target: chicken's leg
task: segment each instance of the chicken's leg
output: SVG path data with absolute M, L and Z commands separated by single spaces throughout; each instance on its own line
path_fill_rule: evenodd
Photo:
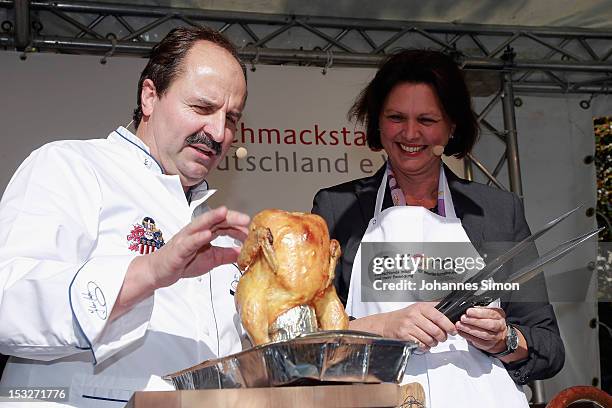
M 346 330 L 348 327 L 348 317 L 342 304 L 336 294 L 334 286 L 330 285 L 320 297 L 315 298 L 314 302 L 314 306 L 320 328 L 324 330 Z
M 324 330 L 343 330 L 348 328 L 348 317 L 340 300 L 338 298 L 333 283 L 336 265 L 341 253 L 340 244 L 333 238 L 330 243 L 330 255 L 328 273 L 328 279 L 326 288 L 322 295 L 318 296 L 314 299 L 314 305 L 319 325 Z
M 254 345 L 257 345 L 269 342 L 268 329 L 268 305 L 267 296 L 270 284 L 270 278 L 273 277 L 262 262 L 256 262 L 240 279 L 236 292 L 236 300 L 237 308 L 240 314 L 241 320 Z

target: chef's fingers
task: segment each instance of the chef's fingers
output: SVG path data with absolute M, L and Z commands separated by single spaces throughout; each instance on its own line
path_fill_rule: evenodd
M 230 226 L 237 227 L 248 227 L 250 222 L 250 217 L 246 214 L 236 211 L 232 210 L 228 210 L 225 223 Z
M 195 218 L 195 219 L 183 229 L 189 233 L 194 233 L 208 229 L 213 230 L 226 227 L 248 227 L 251 218 L 247 215 L 236 211 L 230 210 L 223 206 L 218 208 L 210 210 Z
M 213 225 L 208 228 L 213 232 L 219 229 L 230 228 L 240 228 L 246 230 L 244 231 L 248 231 L 248 225 L 244 225 L 231 223 L 229 222 L 224 221 Z
M 185 275 L 186 271 L 193 262 L 197 253 L 207 246 L 211 238 L 212 233 L 208 230 L 193 234 L 189 234 L 181 230 L 164 245 L 159 249 L 146 256 L 151 269 L 151 273 L 159 287 L 165 287 L 172 284 Z M 198 273 L 200 274 L 207 272 L 210 268 Z M 197 276 L 190 272 L 186 272 L 192 276 Z
M 234 263 L 237 259 L 241 249 L 234 247 L 221 247 L 211 246 L 204 256 L 210 256 L 212 265 L 211 269 L 221 265 Z
M 237 259 L 240 251 L 240 249 L 235 247 L 219 247 L 208 244 L 205 244 L 198 252 L 188 264 L 182 273 L 182 278 L 200 276 L 221 265 L 230 264 L 234 263 Z
M 197 231 L 190 233 L 183 233 L 183 231 L 172 238 L 167 245 L 161 248 L 168 250 L 172 249 L 179 258 L 183 260 L 191 259 L 196 253 L 206 246 L 209 245 L 212 239 L 212 232 L 209 230 L 204 230 L 202 231 Z
M 171 239 L 172 246 L 175 250 L 181 259 L 190 259 L 199 251 L 207 249 L 215 238 L 222 235 L 231 237 L 241 241 L 246 238 L 247 232 L 244 227 L 238 228 L 218 229 L 214 234 L 210 229 L 183 231 Z
M 228 209 L 222 206 L 205 212 L 194 219 L 180 231 L 189 234 L 195 234 L 199 232 L 211 229 L 213 226 L 222 222 L 225 220 L 228 214 Z
M 228 236 L 233 238 L 241 242 L 245 241 L 248 234 L 248 229 L 245 227 L 230 227 L 226 228 L 220 228 L 212 231 L 212 240 L 220 236 Z M 238 246 L 239 242 L 236 242 Z

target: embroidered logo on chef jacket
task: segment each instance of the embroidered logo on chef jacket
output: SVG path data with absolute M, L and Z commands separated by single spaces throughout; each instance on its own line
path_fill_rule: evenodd
M 157 249 L 161 248 L 165 243 L 163 237 L 162 232 L 156 227 L 155 222 L 151 217 L 144 217 L 141 224 L 135 224 L 127 237 L 129 248 L 132 251 L 138 252 L 141 254 L 147 254 L 153 252 Z

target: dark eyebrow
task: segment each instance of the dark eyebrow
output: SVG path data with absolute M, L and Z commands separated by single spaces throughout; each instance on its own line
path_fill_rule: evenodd
M 196 102 L 200 105 L 214 108 L 219 110 L 220 106 L 211 100 L 207 98 L 203 97 L 196 98 Z M 238 111 L 232 111 L 227 113 L 227 115 L 229 115 L 233 117 L 236 121 L 240 120 L 241 116 L 242 116 L 242 112 Z

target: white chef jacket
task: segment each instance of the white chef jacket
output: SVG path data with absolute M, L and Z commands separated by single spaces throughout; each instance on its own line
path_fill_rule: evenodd
M 106 407 L 123 406 L 135 390 L 162 388 L 167 385 L 157 377 L 198 364 L 204 360 L 240 351 L 241 326 L 230 290 L 240 273 L 234 265 L 223 265 L 200 277 L 180 280 L 172 286 L 160 289 L 112 323 L 108 319 L 130 263 L 139 253 L 128 236 L 148 217 L 154 221 L 156 230 L 166 242 L 195 216 L 207 210 L 204 201 L 214 193 L 205 183 L 191 190 L 189 203 L 177 176 L 165 175 L 145 144 L 125 128 L 120 127 L 106 139 L 52 142 L 33 152 L 19 168 L 11 180 L 0 203 L 0 353 L 14 356 L 8 362 L 1 383 L 2 387 L 69 387 L 70 406 Z M 227 236 L 214 240 L 214 245 L 231 246 L 236 242 Z

